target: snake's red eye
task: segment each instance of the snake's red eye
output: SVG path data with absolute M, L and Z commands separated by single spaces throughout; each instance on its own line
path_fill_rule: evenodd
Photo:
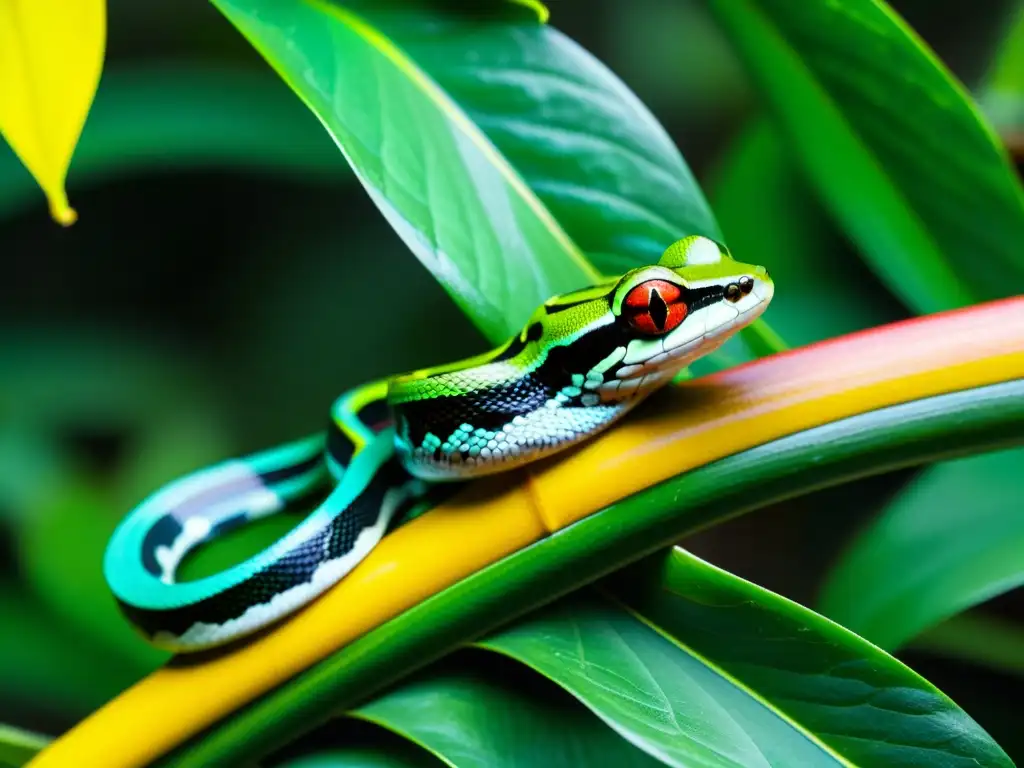
M 631 326 L 642 333 L 650 335 L 661 335 L 669 332 L 678 327 L 686 316 L 688 309 L 686 303 L 682 301 L 681 291 L 678 286 L 667 281 L 657 279 L 644 282 L 631 289 L 623 301 L 622 313 Z

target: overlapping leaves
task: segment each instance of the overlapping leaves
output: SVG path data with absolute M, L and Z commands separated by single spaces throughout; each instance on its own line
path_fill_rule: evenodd
M 502 340 L 545 296 L 592 281 L 597 270 L 616 271 L 656 255 L 668 240 L 695 231 L 717 236 L 717 227 L 684 162 L 652 117 L 610 73 L 565 37 L 531 19 L 497 25 L 322 1 L 218 0 L 217 4 L 319 116 L 397 232 L 491 340 Z M 577 698 L 560 722 L 545 712 L 543 697 L 458 668 L 436 670 L 369 703 L 351 689 L 334 702 L 411 740 L 452 766 L 527 761 L 537 753 L 507 737 L 517 727 L 544 734 L 544 745 L 576 757 L 596 746 L 626 765 L 902 765 L 907 759 L 951 765 L 1011 765 L 1005 754 L 951 701 L 886 654 L 812 613 L 677 551 L 669 560 L 618 577 L 595 596 L 575 595 L 478 645 L 516 659 Z M 929 311 L 1007 292 L 1019 274 L 1020 193 L 987 132 L 951 81 L 881 4 L 855 1 L 813 9 L 794 0 L 713 2 L 735 40 L 767 73 L 762 81 L 820 192 L 891 289 L 916 311 Z M 872 50 L 910 75 L 888 91 L 858 54 Z M 309 759 L 310 764 L 422 764 L 416 760 L 341 753 Z M 276 692 L 282 720 L 300 715 L 314 686 Z M 930 120 L 964 153 L 935 164 L 937 137 L 920 134 Z M 263 736 L 251 711 L 219 734 L 244 732 L 258 745 Z M 506 719 L 484 723 L 466 698 L 491 703 Z M 649 508 L 653 519 L 671 505 L 660 490 Z M 829 175 L 823 160 L 842 158 L 841 182 Z M 753 474 L 772 462 L 769 451 L 748 465 Z M 465 639 L 469 630 L 429 650 L 438 653 Z M 740 503 L 731 497 L 711 515 L 727 515 Z M 807 144 L 808 130 L 829 139 L 819 148 Z M 885 447 L 879 445 L 872 470 L 886 463 Z M 451 730 L 437 727 L 439 711 L 448 713 Z M 781 73 L 793 87 L 789 94 L 772 78 Z M 886 94 L 880 111 L 869 96 Z
M 501 341 L 517 331 L 535 307 L 550 296 L 589 284 L 602 272 L 614 273 L 657 259 L 668 244 L 686 234 L 720 235 L 710 209 L 681 155 L 649 111 L 606 67 L 569 39 L 534 18 L 486 19 L 367 4 L 305 0 L 286 4 L 245 0 L 217 0 L 216 4 L 286 80 L 332 134 L 373 199 L 401 237 L 491 341 Z M 759 326 L 749 333 L 761 351 L 775 351 L 782 342 Z
M 914 311 L 926 313 L 1016 294 L 1024 290 L 1024 258 L 1018 244 L 1024 240 L 1024 194 L 1000 145 L 969 96 L 929 50 L 883 1 L 863 0 L 823 3 L 794 0 L 708 0 L 709 6 L 738 51 L 822 199 L 889 289 Z

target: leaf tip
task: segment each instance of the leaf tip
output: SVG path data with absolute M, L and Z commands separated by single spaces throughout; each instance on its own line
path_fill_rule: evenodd
M 538 0 L 511 0 L 512 4 L 523 6 L 535 12 L 538 18 L 539 23 L 543 24 L 547 24 L 550 18 L 550 10 L 546 5 Z
M 65 192 L 62 190 L 56 194 L 48 194 L 50 214 L 53 220 L 64 227 L 68 227 L 74 224 L 78 218 L 78 214 L 70 205 Z

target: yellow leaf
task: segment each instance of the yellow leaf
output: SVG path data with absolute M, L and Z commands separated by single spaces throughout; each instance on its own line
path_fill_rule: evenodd
M 71 225 L 78 216 L 69 205 L 64 187 L 69 164 L 94 97 L 103 64 L 106 34 L 105 0 L 0 0 L 0 132 L 42 188 L 48 199 L 52 218 L 64 225 Z

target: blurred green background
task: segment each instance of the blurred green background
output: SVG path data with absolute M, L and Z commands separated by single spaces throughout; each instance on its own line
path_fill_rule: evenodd
M 320 124 L 229 23 L 208 3 L 110 0 L 107 62 L 95 104 L 71 169 L 68 192 L 81 220 L 68 230 L 51 223 L 42 195 L 5 145 L 0 147 L 0 681 L 0 721 L 57 734 L 162 661 L 117 616 L 98 569 L 105 540 L 121 516 L 160 484 L 218 459 L 280 443 L 323 426 L 330 402 L 342 389 L 370 378 L 480 352 L 485 342 L 381 216 Z M 606 63 L 648 105 L 676 141 L 711 201 L 765 179 L 746 179 L 735 172 L 736 156 L 760 155 L 773 186 L 751 218 L 770 222 L 779 240 L 800 241 L 822 257 L 816 268 L 770 263 L 780 291 L 766 319 L 793 345 L 911 316 L 859 260 L 773 140 L 742 67 L 700 3 L 682 0 L 552 0 L 552 23 Z M 864 481 L 856 494 L 845 488 L 822 492 L 721 526 L 687 541 L 688 549 L 728 570 L 809 605 L 844 539 L 917 474 L 906 471 Z M 893 4 L 968 86 L 979 89 L 1017 3 L 988 0 L 984 12 L 956 0 L 894 0 Z M 1019 755 L 1020 679 L 919 645 L 898 654 L 970 712 L 1010 753 Z M 984 606 L 984 615 L 1024 621 L 1024 600 L 1018 589 Z M 715 210 L 734 250 L 751 224 Z M 813 286 L 823 279 L 844 285 L 825 305 Z

